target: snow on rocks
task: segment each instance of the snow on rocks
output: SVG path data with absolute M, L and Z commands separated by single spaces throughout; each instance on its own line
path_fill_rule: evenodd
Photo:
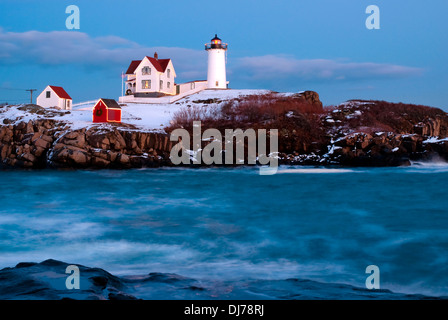
M 426 140 L 422 142 L 423 144 L 436 143 L 447 142 L 448 140 L 448 138 L 439 139 L 438 137 L 431 137 Z

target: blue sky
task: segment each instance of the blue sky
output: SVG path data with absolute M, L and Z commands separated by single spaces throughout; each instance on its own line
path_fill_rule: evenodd
M 64 86 L 76 103 L 101 97 L 116 98 L 121 94 L 121 72 L 126 70 L 130 61 L 158 52 L 160 58 L 172 58 L 178 76 L 177 83 L 206 78 L 207 55 L 202 46 L 217 33 L 229 45 L 227 70 L 231 88 L 255 88 L 287 91 L 316 90 L 325 105 L 337 104 L 353 98 L 374 99 L 430 105 L 448 110 L 448 68 L 446 54 L 448 47 L 447 0 L 420 1 L 412 0 L 288 0 L 270 1 L 260 0 L 192 1 L 178 0 L 165 1 L 115 0 L 75 1 L 54 0 L 42 1 L 1 0 L 0 5 L 0 102 L 26 102 L 30 94 L 22 90 L 35 87 L 40 92 L 48 84 Z M 366 7 L 371 4 L 378 5 L 381 15 L 381 30 L 369 30 L 365 27 Z M 65 8 L 72 3 L 80 8 L 80 30 L 67 30 Z

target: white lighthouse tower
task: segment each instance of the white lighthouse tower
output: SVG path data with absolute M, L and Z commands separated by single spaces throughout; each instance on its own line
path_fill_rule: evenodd
M 226 58 L 227 44 L 222 43 L 221 39 L 215 34 L 215 38 L 211 39 L 211 43 L 205 44 L 205 49 L 208 53 L 208 63 L 207 86 L 208 89 L 227 89 L 226 70 Z

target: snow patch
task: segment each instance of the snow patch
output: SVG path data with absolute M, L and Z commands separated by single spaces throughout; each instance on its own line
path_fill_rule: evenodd
M 448 141 L 448 138 L 439 139 L 438 137 L 430 137 L 430 138 L 422 142 L 422 143 L 426 144 L 427 143 L 438 143 L 446 141 Z

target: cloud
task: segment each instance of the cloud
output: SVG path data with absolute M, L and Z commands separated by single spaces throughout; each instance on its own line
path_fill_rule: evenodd
M 373 79 L 401 78 L 420 75 L 423 71 L 423 69 L 398 65 L 367 62 L 353 62 L 341 60 L 317 59 L 300 60 L 291 56 L 283 55 L 267 55 L 263 56 L 238 58 L 236 62 L 236 67 L 240 69 L 246 80 L 251 80 L 256 81 L 270 79 L 289 79 L 315 81 L 335 81 Z
M 194 80 L 206 78 L 207 62 L 206 51 L 175 47 L 146 47 L 130 40 L 115 36 L 93 37 L 83 32 L 69 31 L 61 31 L 43 32 L 39 31 L 15 32 L 6 32 L 0 28 L 0 65 L 29 64 L 52 66 L 72 64 L 85 66 L 90 70 L 109 68 L 116 70 L 126 70 L 131 60 L 140 59 L 157 51 L 160 58 L 169 57 L 173 60 L 178 78 L 182 80 Z M 302 60 L 286 55 L 265 55 L 251 57 L 233 58 L 228 67 L 228 75 L 234 83 L 239 81 L 246 82 L 263 83 L 268 85 L 302 80 L 324 82 L 331 81 L 335 82 L 369 79 L 380 79 L 401 78 L 422 75 L 423 69 L 399 65 L 368 62 L 352 62 L 345 60 L 316 59 Z
M 27 64 L 35 64 L 49 66 L 72 64 L 102 68 L 108 67 L 126 70 L 131 60 L 141 59 L 147 55 L 152 55 L 157 51 L 160 58 L 170 57 L 174 61 L 178 77 L 184 74 L 193 74 L 202 78 L 206 75 L 206 52 L 184 48 L 170 47 L 146 47 L 132 41 L 116 36 L 92 37 L 85 33 L 73 31 L 54 31 L 50 32 L 30 31 L 21 33 L 13 32 L 5 32 L 0 29 L 0 65 Z M 201 74 L 198 70 L 205 70 Z

